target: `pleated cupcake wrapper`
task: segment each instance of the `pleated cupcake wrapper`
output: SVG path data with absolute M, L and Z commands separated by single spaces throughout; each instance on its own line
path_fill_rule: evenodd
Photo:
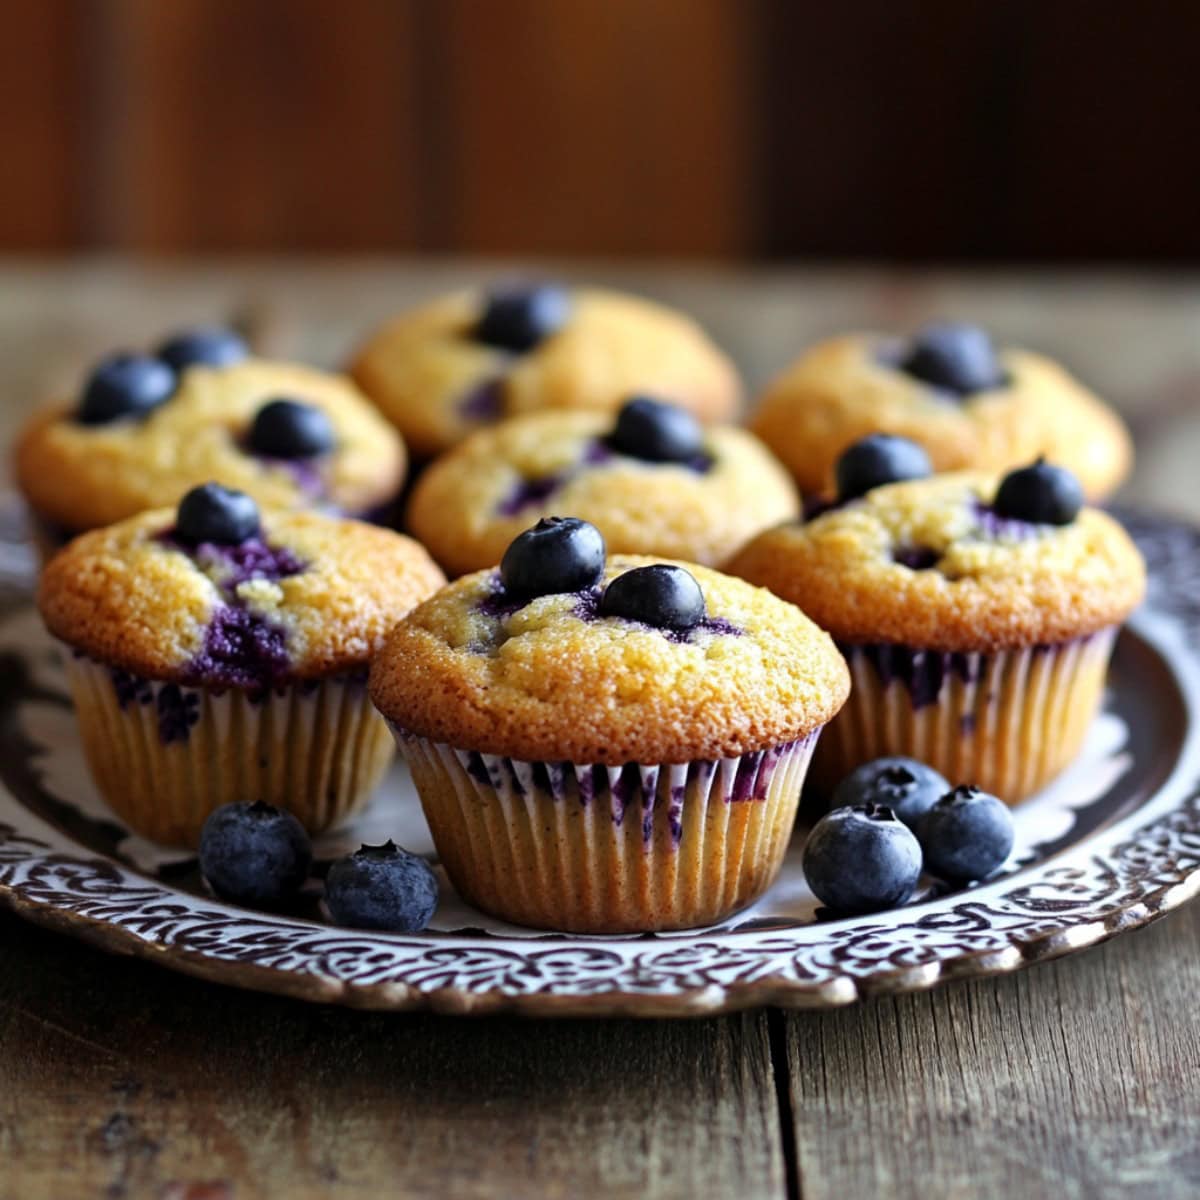
M 394 728 L 399 746 L 410 767 L 441 860 L 458 891 L 474 906 L 520 925 L 582 932 L 620 932 L 693 927 L 716 922 L 760 896 L 777 875 L 791 833 L 800 792 L 819 729 L 798 741 L 739 757 L 683 764 L 606 766 L 523 761 L 458 749 Z
M 347 678 L 295 683 L 263 694 L 190 688 L 132 677 L 68 652 L 67 669 L 87 761 L 100 792 L 116 813 L 135 831 L 156 842 L 195 846 L 206 817 L 223 803 L 261 800 L 292 811 L 312 834 L 334 826 L 364 804 L 393 757 L 394 749 L 387 725 L 371 705 L 363 680 Z
M 1088 728 L 1100 706 L 1116 632 L 1115 627 L 1070 642 L 980 654 L 953 654 L 884 646 L 841 646 L 851 672 L 852 688 L 847 704 L 828 726 L 813 764 L 813 782 L 827 792 L 855 766 L 882 756 L 907 755 L 933 766 L 954 784 L 969 782 L 1014 804 L 1045 786 L 1079 754 Z

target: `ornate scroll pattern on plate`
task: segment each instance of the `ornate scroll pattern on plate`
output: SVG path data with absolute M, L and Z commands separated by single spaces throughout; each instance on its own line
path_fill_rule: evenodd
M 724 932 L 666 939 L 537 938 L 519 942 L 459 934 L 405 938 L 352 932 L 229 908 L 143 876 L 107 859 L 62 850 L 10 824 L 0 824 L 0 896 L 25 914 L 63 926 L 115 948 L 145 953 L 207 977 L 322 999 L 383 1007 L 432 1007 L 458 1011 L 507 1008 L 533 1013 L 714 1011 L 755 1003 L 835 1004 L 874 992 L 927 987 L 942 978 L 996 972 L 1069 951 L 1152 919 L 1200 890 L 1200 787 L 1193 786 L 1170 811 L 1124 837 L 1098 835 L 1091 856 L 1024 871 L 982 893 L 966 892 L 880 917 L 758 932 Z M 1151 606 L 1181 621 L 1194 638 L 1200 638 L 1200 532 L 1158 519 L 1130 517 L 1155 579 Z

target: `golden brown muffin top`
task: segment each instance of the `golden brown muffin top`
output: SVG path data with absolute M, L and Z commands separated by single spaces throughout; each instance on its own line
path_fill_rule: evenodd
M 309 513 L 265 512 L 260 535 L 232 547 L 207 543 L 187 547 L 174 538 L 175 510 L 161 508 L 74 539 L 47 564 L 40 581 L 37 605 L 50 632 L 74 649 L 109 665 L 151 679 L 214 686 L 251 687 L 294 679 L 317 679 L 362 669 L 390 627 L 445 580 L 418 542 L 366 523 Z
M 605 440 L 614 423 L 610 413 L 562 411 L 528 414 L 479 431 L 431 465 L 419 479 L 408 506 L 407 525 L 452 575 L 496 565 L 510 541 L 541 517 L 556 513 L 583 518 L 600 528 L 611 553 L 655 554 L 713 565 L 722 561 L 761 529 L 798 515 L 798 499 L 789 475 L 754 436 L 732 426 L 709 427 L 705 432 L 702 454 L 695 463 L 650 462 L 611 449 Z
M 685 636 L 595 613 L 599 591 L 545 595 L 517 608 L 504 604 L 497 572 L 481 571 L 456 581 L 414 610 L 390 635 L 371 668 L 371 699 L 388 719 L 409 732 L 460 748 L 530 760 L 587 763 L 675 763 L 735 756 L 796 740 L 824 724 L 842 707 L 850 688 L 847 667 L 831 640 L 796 608 L 757 588 L 704 567 L 678 563 L 692 573 L 703 589 L 709 617 Z M 614 556 L 607 561 L 605 583 L 631 568 L 661 561 L 643 556 Z
M 1104 512 L 1085 507 L 1069 526 L 1036 525 L 999 517 L 990 508 L 998 482 L 987 475 L 959 473 L 885 486 L 803 523 L 788 524 L 761 534 L 729 563 L 726 569 L 798 605 L 841 643 L 894 643 L 917 648 L 969 652 L 1064 642 L 1124 621 L 1144 596 L 1145 570 L 1141 555 L 1123 528 Z
M 73 419 L 73 406 L 61 404 L 33 416 L 15 447 L 18 485 L 40 517 L 72 531 L 98 528 L 149 509 L 174 504 L 190 488 L 213 479 L 250 495 L 265 507 L 327 509 L 346 514 L 362 514 L 395 498 L 403 481 L 407 458 L 402 440 L 346 377 L 295 364 L 250 359 L 226 366 L 191 365 L 183 370 L 173 396 L 145 417 L 119 419 L 103 425 L 84 425 Z M 327 454 L 311 459 L 288 461 L 258 457 L 245 444 L 255 414 L 269 399 L 294 399 L 324 410 L 333 426 L 336 447 Z
M 565 325 L 524 354 L 516 354 L 473 340 L 471 333 L 485 304 L 485 293 L 477 289 L 448 295 L 399 315 L 373 334 L 358 351 L 350 367 L 351 375 L 402 433 L 415 456 L 432 457 L 454 445 L 484 424 L 535 410 L 589 408 L 615 412 L 632 393 L 648 393 L 685 407 L 705 421 L 734 420 L 741 405 L 741 386 L 734 366 L 693 320 L 683 314 L 641 298 L 610 291 L 581 289 L 570 292 L 570 313 Z
M 852 334 L 828 340 L 813 347 L 768 386 L 750 425 L 790 470 L 804 495 L 832 495 L 834 465 L 844 448 L 876 431 L 908 437 L 926 448 L 937 471 L 973 469 L 999 473 L 1031 461 L 1040 455 L 1073 471 L 1090 500 L 1103 499 L 1126 477 L 1132 463 L 1132 443 L 1119 417 L 1057 364 L 1036 353 L 1016 349 L 1000 350 L 998 358 L 1007 380 L 1006 385 L 960 398 L 943 392 L 899 369 L 897 340 L 874 334 Z

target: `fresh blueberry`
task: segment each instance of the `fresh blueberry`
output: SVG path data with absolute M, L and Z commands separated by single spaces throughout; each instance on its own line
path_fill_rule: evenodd
M 325 884 L 325 902 L 336 924 L 359 928 L 413 933 L 427 928 L 438 902 L 438 884 L 434 872 L 424 859 L 396 846 L 391 840 L 380 846 L 363 845 L 358 851 L 334 862 L 329 869 Z
M 1004 375 L 997 359 L 993 344 L 985 331 L 973 325 L 946 322 L 927 325 L 914 336 L 903 369 L 909 374 L 936 387 L 964 395 L 999 387 L 1004 381 Z
M 867 436 L 849 446 L 838 459 L 835 470 L 838 498 L 842 501 L 854 499 L 877 487 L 890 483 L 928 477 L 932 472 L 932 466 L 928 455 L 922 446 L 906 438 L 882 433 Z
M 220 544 L 239 544 L 256 535 L 260 528 L 260 515 L 255 501 L 244 493 L 210 482 L 191 489 L 181 500 L 177 512 L 175 534 L 183 542 L 193 544 L 208 542 Z
M 288 398 L 279 398 L 268 401 L 256 413 L 249 435 L 250 448 L 258 455 L 286 459 L 310 458 L 327 452 L 333 447 L 335 439 L 333 427 L 329 417 L 323 409 Z
M 200 871 L 217 895 L 234 902 L 253 906 L 272 907 L 282 904 L 298 892 L 308 875 L 312 857 L 309 837 L 300 823 L 292 814 L 263 802 L 227 804 L 215 810 L 204 823 L 199 846 Z
M 884 805 L 862 804 L 834 809 L 818 821 L 810 833 L 803 850 L 802 867 L 810 889 L 823 904 L 835 912 L 849 914 L 875 912 L 905 903 L 914 892 L 922 869 L 921 848 L 913 832 Z
M 605 543 L 598 529 L 587 522 L 571 517 L 547 517 L 515 538 L 505 552 L 500 565 L 501 580 L 506 594 L 515 599 L 530 599 L 542 595 L 583 591 L 596 585 L 602 577 L 605 559 Z
M 599 605 L 599 615 L 607 617 L 615 617 L 656 627 L 682 631 L 692 629 L 703 620 L 706 614 L 705 598 L 698 582 L 689 572 L 679 567 L 663 564 L 633 568 L 614 578 L 605 589 Z
M 1011 471 L 1002 480 L 992 506 L 994 512 L 1000 517 L 1035 523 L 1063 526 L 1074 522 L 1084 503 L 1083 490 L 1076 476 L 1064 468 L 1050 464 L 1039 458 L 1034 464 Z
M 86 384 L 76 415 L 78 422 L 87 425 L 105 424 L 124 417 L 138 417 L 146 415 L 169 399 L 176 387 L 176 374 L 167 364 L 156 358 L 130 354 L 121 354 L 106 359 L 93 371 Z
M 694 459 L 703 454 L 703 431 L 695 417 L 685 409 L 647 397 L 635 397 L 624 404 L 618 415 L 615 426 L 608 439 L 609 445 L 618 452 L 632 457 L 655 462 L 682 462 Z
M 523 353 L 532 349 L 541 341 L 559 331 L 566 322 L 570 312 L 570 297 L 564 289 L 553 286 L 504 288 L 488 295 L 483 312 L 474 330 L 474 337 L 480 342 L 516 353 Z
M 963 884 L 985 878 L 1007 859 L 1014 843 L 1014 823 L 1010 809 L 998 798 L 972 786 L 959 786 L 940 798 L 921 820 L 918 830 L 926 871 L 948 883 Z
M 248 356 L 249 352 L 244 340 L 232 330 L 218 327 L 205 327 L 185 331 L 171 337 L 158 348 L 157 356 L 179 372 L 191 365 L 225 366 L 240 362 Z
M 880 758 L 860 765 L 842 780 L 833 793 L 832 804 L 834 808 L 859 804 L 872 804 L 886 806 L 905 824 L 913 829 L 934 803 L 950 789 L 948 781 L 934 769 L 912 758 L 895 756 Z

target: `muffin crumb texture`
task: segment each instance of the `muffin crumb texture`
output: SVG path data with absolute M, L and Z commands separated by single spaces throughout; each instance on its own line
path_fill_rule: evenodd
M 246 684 L 266 672 L 266 679 L 316 679 L 362 668 L 391 625 L 444 581 L 423 547 L 409 538 L 367 524 L 306 513 L 264 513 L 262 535 L 238 546 L 184 546 L 172 537 L 176 512 L 163 508 L 77 538 L 49 562 L 40 581 L 37 605 L 51 633 L 81 654 L 145 678 L 189 684 Z
M 407 459 L 403 442 L 347 378 L 295 364 L 250 360 L 228 366 L 192 366 L 183 371 L 173 395 L 142 419 L 128 418 L 101 425 L 83 425 L 73 418 L 71 406 L 58 405 L 34 417 L 22 434 L 16 449 L 16 474 L 22 491 L 42 520 L 71 532 L 97 528 L 147 510 L 173 504 L 191 487 L 213 479 L 249 494 L 265 508 L 319 508 L 351 515 L 365 514 L 393 500 L 403 481 Z M 266 403 L 284 397 L 314 406 L 328 418 L 334 445 L 328 453 L 312 458 L 283 459 L 255 454 L 248 442 L 255 415 Z
M 563 327 L 523 355 L 488 345 L 472 336 L 485 302 L 482 291 L 463 291 L 423 304 L 391 320 L 365 342 L 350 367 L 353 377 L 403 434 L 416 457 L 431 457 L 455 444 L 485 423 L 542 409 L 600 409 L 613 413 L 634 393 L 648 393 L 690 409 L 705 421 L 734 420 L 740 407 L 741 386 L 734 366 L 689 316 L 639 297 L 595 289 L 572 291 L 570 313 Z
M 960 473 L 886 486 L 804 522 L 764 532 L 734 557 L 726 569 L 802 607 L 818 624 L 842 643 L 889 643 L 946 651 L 977 651 L 1070 641 L 1122 622 L 1141 601 L 1145 588 L 1145 566 L 1131 539 L 1115 520 L 1097 509 L 1084 509 L 1069 526 L 1038 525 L 999 517 L 990 509 L 997 483 L 988 476 Z
M 693 574 L 704 591 L 708 616 L 698 627 L 683 634 L 597 614 L 600 588 L 581 593 L 546 595 L 520 606 L 507 603 L 496 571 L 484 571 L 462 578 L 419 607 L 392 632 L 372 668 L 371 693 L 382 713 L 403 730 L 457 747 L 533 761 L 620 764 L 628 762 L 677 763 L 734 756 L 801 738 L 825 722 L 842 706 L 849 688 L 848 672 L 831 639 L 795 608 L 762 590 L 703 567 L 678 563 Z M 609 558 L 604 583 L 630 569 L 660 561 L 636 555 Z
M 1017 349 L 1000 350 L 1001 384 L 960 398 L 913 377 L 898 367 L 896 341 L 876 335 L 852 334 L 826 340 L 810 350 L 769 385 L 750 425 L 787 466 L 805 495 L 831 495 L 834 490 L 834 466 L 843 449 L 869 434 L 883 432 L 914 439 L 928 451 L 937 471 L 977 470 L 997 473 L 1031 461 L 1040 454 L 1074 471 L 1092 500 L 1110 495 L 1129 472 L 1133 454 L 1130 435 L 1119 417 L 1058 364 L 1039 354 Z

